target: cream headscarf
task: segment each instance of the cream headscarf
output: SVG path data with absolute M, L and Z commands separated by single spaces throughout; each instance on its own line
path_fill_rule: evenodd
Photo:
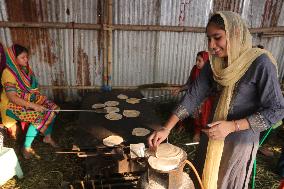
M 235 84 L 244 75 L 251 65 L 256 58 L 265 53 L 271 60 L 276 66 L 276 62 L 272 55 L 267 51 L 263 49 L 256 48 L 252 48 L 252 37 L 249 31 L 244 22 L 239 15 L 233 12 L 227 11 L 223 11 L 215 13 L 218 14 L 223 18 L 225 26 L 227 42 L 228 60 L 226 69 L 222 67 L 222 63 L 225 59 L 210 55 L 210 61 L 214 76 L 214 80 L 221 85 L 224 86 L 218 105 L 215 112 L 213 121 L 226 120 Z
M 213 72 L 214 80 L 223 87 L 214 115 L 213 121 L 227 120 L 227 117 L 229 110 L 233 92 L 235 85 L 246 72 L 256 58 L 265 53 L 270 58 L 272 63 L 276 64 L 276 62 L 272 55 L 267 51 L 262 49 L 256 48 L 252 48 L 252 37 L 247 27 L 244 22 L 239 15 L 233 12 L 227 11 L 223 11 L 221 12 L 217 12 L 224 20 L 227 43 L 227 51 L 228 57 L 227 62 L 225 62 L 225 59 L 214 56 L 210 54 L 210 62 Z M 224 141 L 218 141 L 210 139 L 208 143 L 206 158 L 203 173 L 203 184 L 206 189 L 211 188 L 217 188 L 217 184 L 219 168 L 220 163 L 223 151 Z M 223 67 L 223 63 L 226 63 L 227 66 Z

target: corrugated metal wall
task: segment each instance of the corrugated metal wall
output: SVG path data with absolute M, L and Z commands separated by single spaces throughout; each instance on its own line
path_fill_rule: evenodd
M 251 11 L 255 14 L 251 14 L 249 22 L 250 27 L 267 27 L 284 26 L 284 5 L 283 0 L 277 1 L 269 0 L 263 1 L 253 0 L 254 6 L 251 7 Z M 254 35 L 254 43 L 257 44 L 262 44 L 266 49 L 270 50 L 276 59 L 277 59 L 278 65 L 279 76 L 280 80 L 283 78 L 284 74 L 284 36 L 274 36 L 272 35 L 270 36 Z
M 195 61 L 195 54 L 199 51 L 207 48 L 206 36 L 202 33 L 150 31 L 130 31 L 114 30 L 113 35 L 113 60 L 112 85 L 128 87 L 151 83 L 160 83 L 181 84 L 185 82 Z M 5 46 L 9 46 L 13 43 L 19 43 L 31 48 L 31 65 L 38 77 L 40 84 L 52 86 L 101 86 L 103 69 L 102 62 L 102 36 L 100 31 L 96 30 L 64 29 L 12 28 L 0 28 L 1 41 Z M 113 0 L 113 24 L 157 25 L 205 27 L 210 13 L 217 10 L 231 10 L 240 13 L 250 27 L 284 26 L 284 7 L 283 0 L 231 0 L 227 1 L 219 0 Z M 50 22 L 67 22 L 101 24 L 104 11 L 104 0 L 0 0 L 1 11 L 0 16 L 1 21 Z M 284 76 L 284 36 L 270 36 L 254 35 L 254 43 L 263 45 L 272 52 L 278 61 L 280 78 Z M 58 96 L 62 95 L 69 96 L 76 95 L 76 92 L 64 93 L 53 90 L 48 94 Z
M 30 60 L 32 68 L 39 79 L 40 85 L 59 86 L 74 86 L 79 85 L 88 86 L 101 85 L 102 79 L 102 70 L 100 56 L 100 48 L 97 47 L 100 40 L 99 32 L 95 30 L 63 29 L 49 29 L 27 28 L 22 29 L 18 28 L 1 29 L 1 40 L 5 46 L 10 46 L 12 42 L 21 44 L 29 48 L 31 53 Z M 95 0 L 86 0 L 82 1 L 72 0 L 62 0 L 58 1 L 54 0 L 1 0 L 1 21 L 28 22 L 64 22 L 87 23 L 98 23 L 99 11 L 101 5 Z M 69 96 L 72 94 L 66 94 L 56 90 L 47 91 L 49 96 Z M 78 94 L 72 90 L 73 97 Z
M 161 83 L 180 84 L 184 82 L 189 75 L 191 67 L 195 64 L 195 54 L 201 50 L 206 49 L 206 43 L 205 34 L 193 33 L 161 32 L 133 31 L 115 31 L 114 40 L 114 58 L 113 83 L 116 86 L 133 86 L 148 83 Z M 114 1 L 115 5 L 114 12 L 114 24 L 152 25 L 190 26 L 205 26 L 209 15 L 211 5 L 211 1 L 206 0 L 194 1 L 175 0 L 169 1 L 150 0 L 146 1 L 142 0 L 123 0 L 119 1 Z M 199 7 L 202 4 L 204 8 Z

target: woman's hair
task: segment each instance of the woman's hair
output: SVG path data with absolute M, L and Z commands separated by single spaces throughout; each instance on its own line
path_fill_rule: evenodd
M 206 27 L 206 31 L 207 29 L 207 27 L 211 24 L 213 24 L 223 30 L 225 30 L 225 26 L 224 21 L 220 14 L 216 14 L 214 15 L 210 18 Z
M 24 52 L 29 53 L 28 49 L 27 48 L 22 46 L 18 44 L 14 44 L 13 46 L 13 50 L 15 54 L 16 57 L 22 53 Z
M 204 51 L 201 51 L 197 53 L 197 56 L 201 56 L 204 62 L 207 62 L 209 60 L 209 56 L 208 52 Z

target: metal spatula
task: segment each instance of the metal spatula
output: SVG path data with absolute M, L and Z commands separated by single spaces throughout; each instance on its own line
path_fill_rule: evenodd
M 84 112 L 99 113 L 107 113 L 107 110 L 100 108 L 98 109 L 91 110 L 89 109 L 79 109 L 81 110 L 77 109 L 79 110 L 73 109 L 68 109 L 52 110 L 48 110 L 46 111 L 53 112 Z

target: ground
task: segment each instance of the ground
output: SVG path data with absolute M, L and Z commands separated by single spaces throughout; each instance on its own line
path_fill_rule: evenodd
M 42 143 L 42 137 L 37 137 L 33 145 L 34 149 L 40 157 L 39 159 L 24 160 L 20 152 L 21 144 L 20 146 L 21 140 L 14 141 L 6 136 L 4 146 L 14 148 L 17 154 L 25 176 L 22 180 L 15 177 L 9 180 L 1 189 L 55 189 L 60 188 L 70 182 L 84 179 L 83 160 L 72 154 L 54 154 L 55 150 L 46 144 Z M 260 154 L 257 155 L 257 162 L 256 189 L 274 189 L 278 187 L 280 177 L 275 172 L 275 168 L 280 152 L 281 145 L 284 143 L 282 138 L 279 130 L 273 131 L 266 144 L 275 154 L 275 156 L 268 158 Z M 70 148 L 73 141 L 73 137 L 79 127 L 77 120 L 78 120 L 78 114 L 73 112 L 71 113 L 61 113 L 58 117 L 54 131 L 54 139 L 59 143 L 61 147 Z M 188 147 L 183 144 L 192 142 L 192 135 L 187 130 L 179 132 L 175 129 L 169 137 L 170 143 L 177 145 L 187 151 L 190 161 L 193 157 L 196 149 L 195 145 Z M 159 117 L 160 116 L 163 121 L 168 117 L 175 103 L 176 102 L 171 101 L 169 102 L 154 103 Z M 80 109 L 79 102 L 75 103 L 59 103 L 62 109 L 67 108 Z

